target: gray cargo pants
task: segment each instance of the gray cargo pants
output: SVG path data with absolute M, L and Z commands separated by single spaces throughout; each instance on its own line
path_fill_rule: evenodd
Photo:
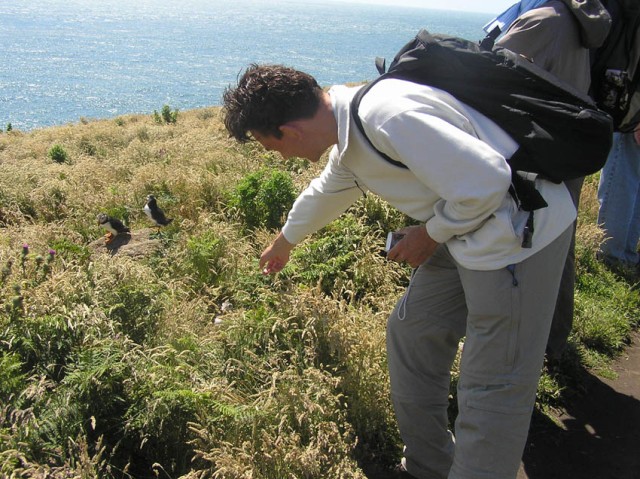
M 573 229 L 569 227 L 562 235 L 544 249 L 513 267 L 490 271 L 476 271 L 463 268 L 454 261 L 445 246 L 441 245 L 433 256 L 416 270 L 409 287 L 389 318 L 387 330 L 387 345 L 392 397 L 401 435 L 405 445 L 405 460 L 408 471 L 418 479 L 515 479 L 526 440 L 560 280 Z M 451 369 L 460 340 L 465 337 L 457 389 L 458 415 L 455 425 L 455 441 L 448 429 L 447 412 Z

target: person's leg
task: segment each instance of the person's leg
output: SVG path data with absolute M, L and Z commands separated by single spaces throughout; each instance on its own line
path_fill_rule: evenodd
M 575 273 L 575 238 L 576 224 L 574 221 L 571 241 L 565 262 L 548 340 L 546 350 L 546 354 L 549 359 L 556 360 L 560 359 L 565 348 L 572 328 L 574 313 Z M 576 209 L 579 209 L 579 200 L 584 178 L 580 178 L 564 182 L 573 200 Z
M 568 228 L 559 238 L 530 258 L 516 265 L 513 270 L 475 271 L 459 268 L 469 312 L 458 387 L 458 417 L 455 424 L 456 442 L 454 460 L 448 479 L 512 479 L 516 477 L 527 436 L 546 345 L 564 262 L 572 235 L 572 228 Z
M 608 158 L 602 171 L 598 193 L 598 198 L 600 202 L 598 221 L 605 231 L 606 239 L 600 248 L 605 260 L 617 261 L 626 266 L 633 267 L 638 263 L 639 257 L 637 250 L 638 238 L 640 234 L 640 208 L 639 204 L 640 180 L 640 147 L 635 142 L 632 134 L 615 133 L 613 145 Z
M 387 331 L 387 346 L 392 398 L 405 451 L 403 463 L 410 474 L 419 479 L 446 479 L 453 457 L 453 440 L 449 431 L 447 414 L 450 383 L 450 370 L 458 349 L 459 340 L 464 333 L 464 325 L 467 311 L 457 269 L 445 246 L 440 246 L 432 258 L 416 270 L 407 291 L 390 316 Z

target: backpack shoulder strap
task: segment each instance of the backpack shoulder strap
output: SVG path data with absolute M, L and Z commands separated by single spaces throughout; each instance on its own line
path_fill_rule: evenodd
M 363 86 L 356 94 L 352 100 L 350 107 L 351 115 L 357 128 L 362 136 L 373 149 L 388 162 L 398 167 L 407 168 L 403 163 L 390 157 L 377 149 L 370 140 L 365 131 L 358 111 L 360 103 L 363 97 L 377 82 L 387 78 L 392 78 L 402 76 L 403 70 L 405 79 L 411 75 L 406 75 L 406 70 L 411 70 L 416 58 L 410 56 L 405 56 L 405 52 L 412 51 L 418 43 L 427 44 L 432 44 L 436 42 L 432 37 L 425 29 L 421 29 L 418 33 L 415 38 L 408 42 L 395 56 L 389 67 L 389 71 L 386 71 L 386 59 L 377 56 L 374 62 L 380 76 Z
M 360 103 L 364 95 L 379 81 L 386 78 L 387 74 L 384 74 L 360 88 L 351 101 L 350 108 L 351 116 L 357 128 L 362 136 L 373 149 L 388 162 L 398 167 L 407 168 L 403 163 L 392 158 L 377 149 L 370 140 L 365 131 L 358 111 Z

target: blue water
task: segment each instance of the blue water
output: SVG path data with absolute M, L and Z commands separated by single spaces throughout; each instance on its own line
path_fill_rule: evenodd
M 185 110 L 220 104 L 222 93 L 249 63 L 281 63 L 311 73 L 323 85 L 364 81 L 377 76 L 372 60 L 377 56 L 391 57 L 421 28 L 476 40 L 483 36 L 482 25 L 491 18 L 490 14 L 445 11 L 312 0 L 303 3 L 290 0 L 59 0 L 3 0 L 0 9 L 0 129 L 11 123 L 14 129 L 28 130 L 78 121 L 82 118 L 109 118 L 128 113 L 150 113 L 166 104 L 173 109 Z

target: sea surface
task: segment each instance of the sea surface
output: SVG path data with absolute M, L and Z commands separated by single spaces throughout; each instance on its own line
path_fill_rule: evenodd
M 360 4 L 336 1 L 249 0 L 3 0 L 0 6 L 0 129 L 5 129 L 9 122 L 13 128 L 25 131 L 94 118 L 109 118 L 131 113 L 151 113 L 167 104 L 173 109 L 183 110 L 219 105 L 224 89 L 235 82 L 239 74 L 249 63 L 279 63 L 313 74 L 322 86 L 369 80 L 378 76 L 373 63 L 376 55 L 392 59 L 396 51 L 423 28 L 435 33 L 447 33 L 477 41 L 483 37 L 482 27 L 492 16 L 488 14 Z

